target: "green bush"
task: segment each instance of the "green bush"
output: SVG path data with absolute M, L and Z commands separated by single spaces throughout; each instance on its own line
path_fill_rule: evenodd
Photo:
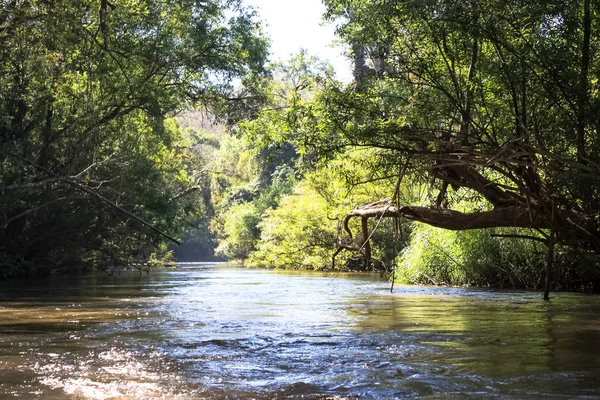
M 410 243 L 398 257 L 396 261 L 396 276 L 400 282 L 409 283 L 506 287 L 536 288 L 540 286 L 546 263 L 547 251 L 544 245 L 533 240 L 494 237 L 493 234 L 514 234 L 515 230 L 499 229 L 453 231 L 437 228 L 422 224 L 415 224 Z M 524 234 L 531 233 L 521 231 L 516 233 Z
M 224 221 L 222 227 L 224 236 L 227 240 L 220 240 L 220 244 L 216 250 L 217 255 L 222 255 L 231 260 L 242 260 L 247 258 L 254 249 L 254 245 L 260 234 L 260 230 L 258 228 L 258 224 L 261 218 L 260 212 L 253 203 L 242 203 L 230 207 L 227 213 L 223 217 Z
M 587 252 L 565 247 L 557 248 L 555 256 L 555 266 L 553 269 L 553 276 L 556 290 L 591 292 L 600 292 L 600 257 L 592 253 Z
M 255 267 L 320 269 L 331 265 L 331 257 L 335 248 L 336 222 L 327 218 L 328 203 L 316 191 L 306 184 L 300 184 L 293 195 L 286 196 L 281 202 L 278 208 L 269 210 L 259 225 L 262 233 L 258 245 L 257 251 L 251 255 L 246 265 Z
M 347 213 L 357 206 L 365 205 L 381 199 L 392 193 L 396 179 L 385 180 L 373 179 L 364 164 L 374 156 L 372 151 L 355 150 L 337 158 L 326 165 L 322 165 L 309 172 L 305 172 L 303 179 L 295 185 L 294 193 L 282 196 L 278 204 L 269 203 L 271 207 L 265 214 L 259 226 L 262 233 L 257 245 L 257 251 L 252 254 L 246 265 L 263 267 L 319 269 L 332 267 L 332 257 L 336 249 L 338 221 L 343 219 Z M 404 245 L 404 240 L 393 235 L 393 220 L 385 218 L 372 236 L 372 256 L 389 266 Z M 349 224 L 354 236 L 352 245 L 359 248 L 363 242 L 360 219 L 353 218 Z M 344 250 L 336 258 L 336 268 L 347 269 L 349 260 L 361 256 Z M 376 227 L 378 221 L 373 218 L 369 221 L 371 231 Z M 344 232 L 344 239 L 349 239 Z

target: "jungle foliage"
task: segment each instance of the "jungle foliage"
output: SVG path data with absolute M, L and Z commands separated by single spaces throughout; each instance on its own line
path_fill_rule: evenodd
M 204 2 L 193 1 L 69 0 L 10 0 L 2 2 L 0 18 L 0 276 L 95 266 L 106 269 L 148 260 L 151 254 L 164 250 L 165 241 L 174 239 L 189 221 L 204 213 L 200 198 L 194 195 L 202 178 L 203 158 L 193 149 L 194 138 L 182 131 L 171 117 L 181 110 L 221 103 L 232 91 L 231 79 L 262 75 L 268 45 L 252 12 L 244 9 L 239 1 L 223 0 Z
M 341 180 L 355 169 L 365 169 L 369 182 L 379 182 L 380 198 L 361 199 L 348 208 L 346 218 L 339 214 L 330 217 L 343 219 L 336 248 L 347 249 L 365 259 L 365 267 L 376 261 L 367 244 L 357 245 L 359 235 L 371 234 L 380 220 L 420 222 L 453 231 L 441 235 L 450 248 L 460 249 L 460 263 L 472 264 L 472 268 L 519 266 L 518 276 L 509 278 L 496 271 L 441 273 L 435 279 L 419 278 L 405 270 L 405 280 L 502 285 L 512 281 L 515 286 L 540 287 L 549 259 L 557 263 L 556 280 L 584 282 L 583 286 L 597 286 L 598 254 L 600 250 L 599 200 L 600 186 L 600 126 L 598 4 L 588 1 L 491 1 L 399 0 L 395 1 L 359 0 L 326 0 L 327 18 L 338 25 L 338 33 L 355 59 L 355 82 L 344 86 L 324 74 L 289 90 L 288 103 L 276 110 L 266 110 L 261 115 L 271 122 L 251 131 L 254 141 L 290 143 L 317 173 L 332 161 L 348 159 L 358 150 L 369 152 L 369 160 L 339 172 Z M 297 197 L 284 200 L 281 209 L 269 212 L 261 224 L 264 243 L 259 244 L 257 255 L 271 263 L 281 247 L 267 245 L 279 242 L 300 204 Z M 418 225 L 411 239 L 411 245 L 397 261 L 404 268 L 421 252 L 433 261 L 422 261 L 422 268 L 443 263 L 431 259 L 438 251 L 422 242 L 426 229 Z M 307 181 L 292 196 L 308 196 L 314 204 L 322 204 L 310 187 L 309 175 L 302 175 Z M 285 250 L 284 254 L 295 256 L 284 263 L 303 265 L 300 248 Z M 327 225 L 325 219 L 304 220 L 299 226 Z M 314 209 L 305 208 L 304 212 L 315 218 Z M 311 243 L 294 235 L 295 242 Z
M 272 65 L 273 77 L 263 88 L 264 102 L 255 115 L 236 125 L 232 136 L 224 138 L 218 151 L 214 168 L 213 189 L 216 213 L 213 225 L 219 241 L 218 253 L 230 259 L 242 261 L 247 265 L 274 268 L 302 268 L 315 269 L 332 268 L 332 256 L 335 252 L 341 218 L 355 205 L 370 201 L 386 192 L 385 188 L 393 184 L 394 179 L 370 182 L 374 172 L 367 168 L 373 155 L 370 149 L 357 150 L 350 155 L 333 158 L 327 163 L 318 163 L 316 150 L 307 144 L 290 139 L 294 135 L 305 135 L 303 126 L 298 123 L 298 107 L 309 106 L 315 97 L 330 85 L 338 85 L 329 66 L 301 51 L 287 63 Z M 401 248 L 401 239 L 378 233 L 374 254 L 380 265 L 390 265 Z M 356 260 L 356 254 L 342 254 L 337 261 L 337 268 L 348 269 Z M 361 245 L 358 236 L 355 240 L 356 247 Z M 361 264 L 354 267 L 364 268 Z
M 183 235 L 186 242 L 202 243 L 201 254 L 245 261 L 246 265 L 287 268 L 394 269 L 400 281 L 538 288 L 543 285 L 545 268 L 553 267 L 557 288 L 595 290 L 600 287 L 600 116 L 599 5 L 589 0 L 534 1 L 446 0 L 325 0 L 327 20 L 337 24 L 339 37 L 354 60 L 355 80 L 341 84 L 330 67 L 302 52 L 286 63 L 263 67 L 268 47 L 252 12 L 243 8 L 240 1 L 151 1 L 108 0 L 16 1 L 3 2 L 0 25 L 0 275 L 5 276 L 35 268 L 50 271 L 89 265 L 108 269 L 145 260 L 164 260 L 165 242 Z M 180 111 L 202 108 L 212 114 L 200 125 L 186 123 Z
M 381 150 L 381 157 L 409 163 L 409 173 L 424 173 L 433 178 L 437 194 L 430 208 L 404 204 L 388 210 L 390 214 L 452 230 L 503 227 L 517 227 L 541 230 L 548 239 L 594 252 L 600 251 L 600 233 L 598 226 L 599 153 L 598 74 L 597 5 L 586 1 L 537 2 L 513 1 L 405 1 L 385 2 L 351 1 L 327 1 L 330 19 L 340 21 L 339 33 L 348 42 L 369 50 L 375 68 L 359 75 L 357 86 L 323 93 L 319 118 L 324 124 L 313 124 L 314 142 L 328 144 L 324 151 L 350 146 L 373 147 Z M 487 205 L 477 212 L 462 213 L 454 209 L 448 192 L 464 188 Z M 363 214 L 378 215 L 382 209 Z

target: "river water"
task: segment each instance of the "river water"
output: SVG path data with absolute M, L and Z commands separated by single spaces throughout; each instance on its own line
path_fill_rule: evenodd
M 45 399 L 272 399 L 291 399 L 496 398 L 505 399 L 600 398 L 600 297 L 571 294 L 554 294 L 550 302 L 544 302 L 539 293 L 400 286 L 391 294 L 389 284 L 375 276 L 257 271 L 206 264 L 198 264 L 142 276 L 130 272 L 113 277 L 99 275 L 50 278 L 43 280 L 0 283 L 0 398 Z

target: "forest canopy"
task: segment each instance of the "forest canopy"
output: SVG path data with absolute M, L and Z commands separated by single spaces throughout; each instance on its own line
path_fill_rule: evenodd
M 0 228 L 2 275 L 42 264 L 50 270 L 79 263 L 97 266 L 126 265 L 160 255 L 167 240 L 176 241 L 184 229 L 186 241 L 218 242 L 217 254 L 250 265 L 283 268 L 393 268 L 404 281 L 415 282 L 539 287 L 545 267 L 557 264 L 555 279 L 568 288 L 593 288 L 600 282 L 597 256 L 600 252 L 600 127 L 598 5 L 589 0 L 573 1 L 325 0 L 326 20 L 337 25 L 337 34 L 354 63 L 354 82 L 340 83 L 331 67 L 302 51 L 287 62 L 265 66 L 268 44 L 253 13 L 237 1 L 83 1 L 4 1 L 1 24 L 1 70 Z M 208 109 L 213 115 L 199 124 L 187 123 L 180 111 Z
M 202 202 L 193 194 L 202 178 L 202 161 L 193 149 L 193 138 L 186 136 L 171 117 L 183 110 L 216 103 L 231 93 L 233 80 L 263 74 L 268 44 L 252 11 L 244 9 L 240 1 L 224 0 L 205 2 L 192 1 L 68 0 L 61 1 L 13 0 L 1 2 L 0 27 L 0 276 L 31 270 L 51 272 L 63 268 L 77 268 L 84 264 L 105 269 L 147 260 L 149 256 L 164 247 L 165 240 L 174 240 L 190 218 L 202 212 Z
M 339 34 L 356 49 L 366 49 L 364 54 L 356 53 L 359 61 L 366 54 L 375 59 L 373 71 L 360 79 L 355 90 L 326 93 L 322 101 L 328 104 L 321 119 L 331 123 L 319 128 L 319 137 L 337 149 L 347 146 L 366 146 L 380 149 L 382 158 L 396 159 L 399 165 L 406 159 L 411 169 L 425 172 L 435 180 L 437 195 L 432 207 L 403 206 L 388 210 L 403 217 L 445 228 L 457 230 L 508 226 L 552 230 L 558 241 L 598 252 L 600 245 L 598 226 L 598 90 L 597 33 L 596 11 L 589 2 L 528 2 L 514 1 L 492 2 L 399 1 L 395 2 L 328 1 L 330 19 L 343 21 Z M 486 202 L 487 206 L 478 212 L 465 214 L 454 211 L 449 192 L 465 188 Z
M 456 243 L 486 243 L 495 248 L 523 248 L 531 254 L 513 259 L 529 266 L 546 264 L 546 247 L 562 246 L 557 257 L 569 271 L 596 265 L 595 257 L 600 251 L 600 232 L 598 224 L 600 164 L 598 74 L 598 5 L 588 1 L 402 1 L 328 0 L 326 19 L 338 25 L 338 34 L 355 61 L 355 81 L 347 86 L 334 81 L 326 72 L 301 76 L 288 89 L 287 103 L 275 110 L 271 106 L 242 129 L 250 139 L 266 148 L 274 143 L 291 145 L 299 152 L 300 170 L 305 182 L 323 173 L 338 160 L 352 160 L 358 150 L 369 153 L 360 166 L 351 161 L 337 173 L 345 182 L 347 201 L 361 184 L 372 185 L 370 200 L 354 202 L 343 214 L 335 210 L 337 200 L 323 208 L 322 215 L 341 222 L 336 239 L 329 239 L 329 254 L 342 248 L 375 262 L 367 239 L 385 216 L 398 220 L 387 225 L 401 227 L 407 222 L 418 222 L 458 232 L 483 229 L 481 239 L 493 234 L 493 240 L 460 240 Z M 273 253 L 287 245 L 274 239 L 272 223 L 262 222 L 263 236 L 255 242 L 258 250 L 251 262 L 273 263 Z M 286 252 L 300 258 L 316 246 L 307 239 L 296 238 L 301 245 Z M 270 221 L 275 218 L 290 229 L 296 219 L 285 218 L 280 210 L 260 215 Z M 415 251 L 420 225 L 408 224 L 404 233 L 416 230 L 405 252 Z M 533 286 L 539 284 L 540 270 L 535 278 L 523 278 Z M 508 259 L 494 258 L 500 271 Z M 309 194 L 304 185 L 293 196 Z M 400 257 L 397 265 L 405 265 L 409 257 Z M 282 201 L 282 210 L 296 199 Z M 461 283 L 449 278 L 441 281 Z

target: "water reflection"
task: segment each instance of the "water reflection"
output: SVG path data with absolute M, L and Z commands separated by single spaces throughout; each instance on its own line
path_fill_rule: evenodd
M 547 304 L 535 293 L 413 287 L 399 287 L 390 295 L 387 284 L 369 276 L 335 276 L 311 273 L 251 271 L 211 266 L 153 273 L 149 276 L 123 275 L 119 277 L 93 276 L 53 278 L 43 281 L 2 283 L 0 296 L 0 397 L 101 399 L 108 398 L 403 398 L 415 397 L 542 398 L 600 395 L 600 347 L 600 298 L 559 293 Z

